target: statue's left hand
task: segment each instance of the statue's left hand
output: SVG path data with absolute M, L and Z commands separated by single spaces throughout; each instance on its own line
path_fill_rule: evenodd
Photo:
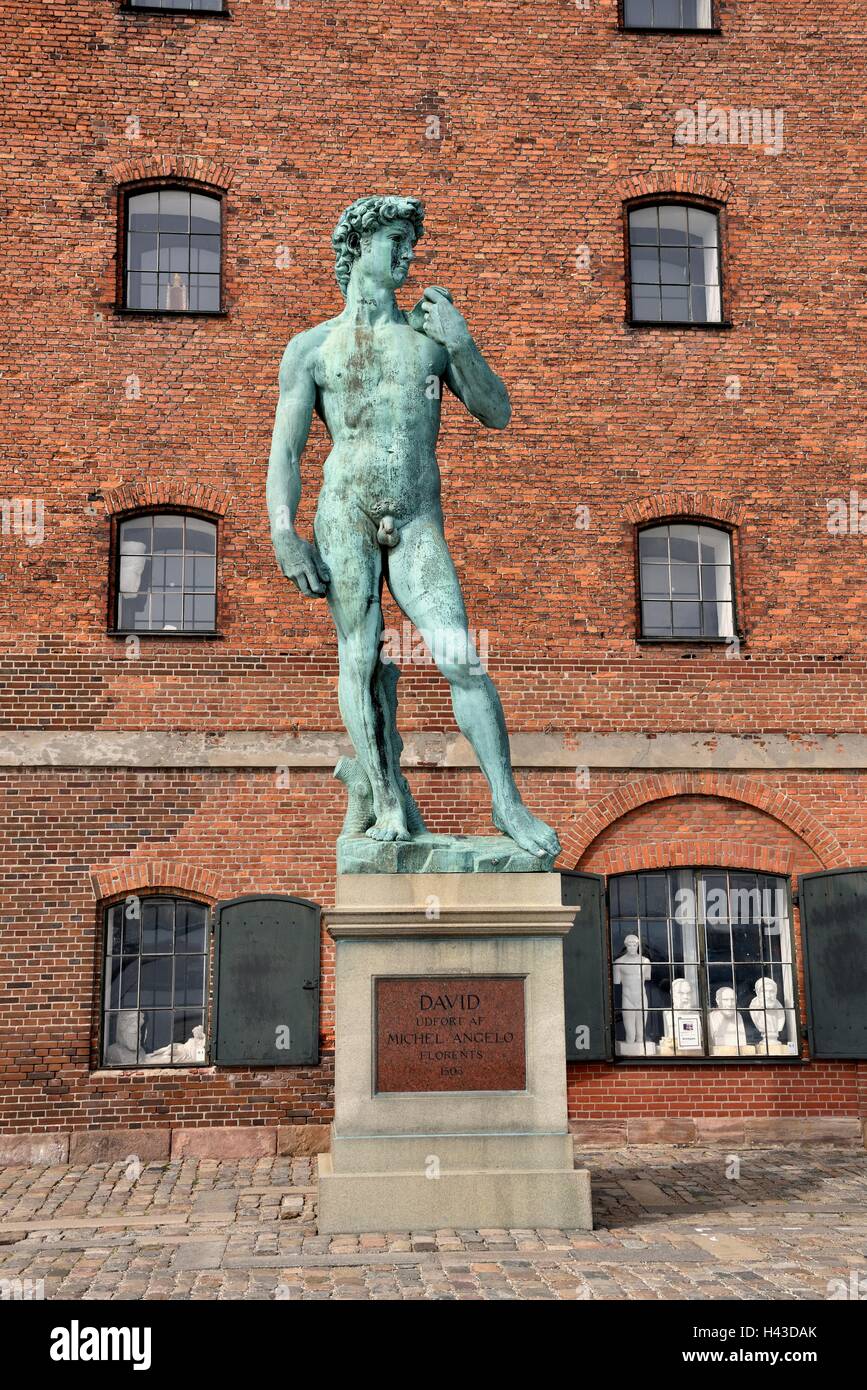
M 419 305 L 424 315 L 423 331 L 429 337 L 443 346 L 451 353 L 472 339 L 463 315 L 454 305 L 449 291 L 439 287 L 429 286 L 424 291 L 424 295 Z

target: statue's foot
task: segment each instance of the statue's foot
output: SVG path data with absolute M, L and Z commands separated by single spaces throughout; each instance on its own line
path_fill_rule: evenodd
M 412 838 L 402 813 L 398 811 L 387 811 L 377 817 L 373 825 L 364 832 L 370 838 L 383 841 L 409 840 Z
M 545 823 L 532 815 L 520 800 L 506 805 L 494 808 L 493 820 L 498 829 L 515 841 L 518 846 L 539 858 L 549 858 L 553 861 L 559 855 L 561 848 L 559 840 L 554 830 Z

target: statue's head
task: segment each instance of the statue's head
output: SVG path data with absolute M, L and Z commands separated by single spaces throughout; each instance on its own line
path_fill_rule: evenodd
M 755 981 L 755 997 L 770 1007 L 776 1006 L 777 1002 L 778 988 L 775 980 L 771 977 L 761 977 Z
M 372 274 L 376 281 L 394 290 L 403 284 L 407 277 L 415 243 L 423 234 L 423 203 L 415 197 L 376 195 L 358 199 L 343 211 L 332 235 L 332 242 L 336 257 L 335 274 L 342 293 L 346 297 L 351 274 L 356 263 L 361 262 Z
M 629 934 L 624 939 L 624 946 L 627 953 L 631 955 L 637 955 L 639 950 L 640 944 L 639 937 L 634 934 Z
M 139 1012 L 133 1008 L 118 1012 L 116 1026 L 116 1043 L 130 1051 L 135 1051 L 139 1044 L 141 1023 Z
M 682 977 L 678 977 L 672 983 L 672 995 L 674 1004 L 676 1008 L 684 1009 L 690 1006 L 692 1001 L 692 988 L 690 982 Z
M 723 1014 L 730 1015 L 734 1013 L 736 1006 L 736 995 L 734 990 L 730 987 L 721 987 L 717 992 L 715 997 L 717 1007 Z

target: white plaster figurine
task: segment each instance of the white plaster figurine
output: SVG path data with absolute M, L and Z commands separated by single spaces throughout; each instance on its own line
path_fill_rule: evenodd
M 785 1026 L 786 1018 L 785 1010 L 778 1000 L 778 985 L 772 977 L 761 977 L 755 981 L 754 996 L 749 1005 L 750 1018 L 761 1036 L 761 1042 L 757 1046 L 758 1052 L 788 1052 L 788 1046 L 780 1042 L 779 1035 Z
M 753 1047 L 747 1043 L 744 1023 L 737 1011 L 737 1001 L 734 989 L 730 987 L 721 987 L 716 994 L 716 1008 L 709 1014 L 709 1024 L 712 1043 L 712 1051 L 714 1055 L 737 1055 L 753 1053 Z
M 149 1064 L 167 1062 L 165 1063 L 200 1062 L 205 1060 L 206 1047 L 204 1029 L 200 1024 L 193 1028 L 191 1036 L 185 1043 L 170 1044 L 147 1055 L 145 1059 Z
M 613 983 L 621 987 L 621 1008 L 626 1042 L 617 1046 L 619 1052 L 634 1051 L 643 1052 L 645 1048 L 644 1012 L 647 1008 L 645 986 L 651 975 L 650 959 L 640 954 L 640 943 L 637 935 L 631 934 L 624 939 L 624 953 L 613 962 Z
M 141 1026 L 139 1012 L 133 1008 L 118 1012 L 116 1027 L 116 1040 L 106 1048 L 105 1060 L 107 1065 L 127 1065 L 139 1061 L 138 1050 Z
M 673 1054 L 685 1051 L 703 1051 L 703 1034 L 700 1013 L 694 1007 L 691 982 L 682 977 L 677 977 L 672 983 L 672 1008 L 665 1011 L 663 1016 L 664 1036 L 660 1043 L 660 1053 Z
M 178 1062 L 196 1063 L 205 1061 L 206 1045 L 204 1029 L 201 1025 L 194 1026 L 190 1038 L 184 1043 L 170 1044 L 152 1052 L 139 1051 L 141 1032 L 141 1017 L 139 1011 L 132 1009 L 119 1011 L 117 1016 L 116 1041 L 108 1046 L 105 1057 L 106 1065 L 155 1064 Z

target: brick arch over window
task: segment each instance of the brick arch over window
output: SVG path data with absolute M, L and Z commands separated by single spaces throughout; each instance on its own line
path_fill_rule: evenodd
M 764 811 L 739 801 L 717 797 L 683 795 L 644 804 L 614 821 L 594 839 L 581 859 L 581 869 L 607 875 L 628 871 L 695 866 L 739 868 L 787 876 L 822 868 L 816 855 L 797 834 Z
M 680 197 L 685 199 L 698 198 L 725 204 L 731 195 L 731 183 L 722 176 L 684 169 L 665 171 L 656 170 L 651 174 L 635 175 L 621 181 L 616 185 L 617 195 L 624 204 L 640 199 Z
M 746 506 L 732 499 L 706 492 L 673 491 L 652 495 L 638 500 L 624 509 L 624 516 L 628 522 L 636 525 L 676 516 L 688 516 L 692 518 L 719 522 L 736 527 L 743 525 L 746 515 Z
M 104 492 L 103 501 L 107 516 L 114 516 L 128 511 L 151 509 L 168 506 L 205 512 L 220 517 L 225 516 L 231 504 L 232 494 L 224 489 L 210 487 L 191 480 L 154 480 L 127 483 Z
M 153 180 L 191 182 L 225 192 L 230 188 L 234 175 L 230 167 L 214 160 L 179 154 L 142 154 L 139 158 L 114 165 L 112 169 L 112 180 L 120 187 Z
M 611 825 L 639 807 L 677 797 L 701 796 L 742 803 L 755 808 L 777 821 L 807 845 L 822 868 L 843 867 L 848 862 L 846 854 L 836 837 L 794 800 L 778 790 L 746 776 L 711 772 L 659 773 L 624 786 L 591 807 L 564 835 L 563 857 L 575 867 L 586 868 L 592 843 Z M 633 849 L 624 870 L 661 866 L 640 864 L 641 852 Z M 717 837 L 710 836 L 704 854 L 728 852 Z M 683 852 L 692 855 L 698 847 L 693 836 L 683 842 Z M 678 853 L 675 845 L 668 844 L 659 852 Z M 739 867 L 754 867 L 741 861 Z M 606 872 L 618 871 L 610 867 Z
M 759 872 L 791 878 L 797 871 L 794 852 L 771 845 L 762 846 L 746 840 L 733 840 L 707 835 L 663 844 L 645 844 L 638 855 L 631 851 L 614 849 L 601 853 L 593 846 L 581 860 L 581 870 L 608 875 L 657 869 L 700 867 Z M 818 862 L 800 868 L 805 872 L 818 867 Z
M 198 898 L 213 902 L 223 897 L 232 897 L 231 885 L 223 884 L 214 872 L 191 863 L 174 860 L 133 860 L 120 865 L 92 868 L 90 876 L 95 898 L 105 900 L 125 895 L 146 892 L 173 894 L 191 894 Z

